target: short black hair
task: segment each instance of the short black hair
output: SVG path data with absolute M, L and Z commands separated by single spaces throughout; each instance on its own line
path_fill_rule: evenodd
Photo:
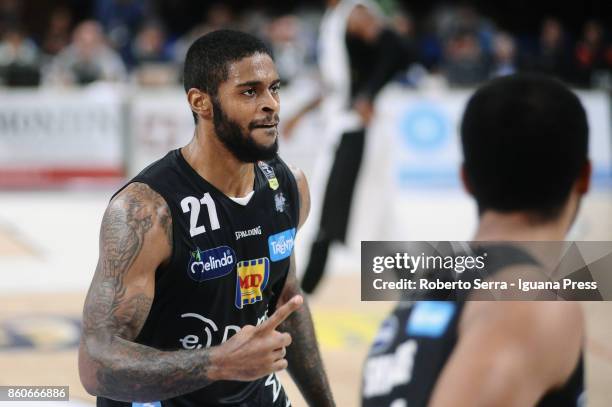
M 272 57 L 272 54 L 266 45 L 259 39 L 247 33 L 231 30 L 218 30 L 206 34 L 197 39 L 188 50 L 184 64 L 183 81 L 185 92 L 192 88 L 200 89 L 215 98 L 219 85 L 227 79 L 229 64 L 257 53 L 263 53 Z M 194 112 L 194 118 L 197 123 L 197 116 Z
M 461 137 L 467 181 L 477 202 L 480 214 L 489 209 L 505 212 L 514 211 L 527 211 L 543 221 L 556 218 L 567 200 L 572 187 L 588 160 L 588 125 L 585 111 L 577 96 L 558 80 L 535 74 L 518 74 L 491 80 L 475 92 L 468 102 L 461 125 Z

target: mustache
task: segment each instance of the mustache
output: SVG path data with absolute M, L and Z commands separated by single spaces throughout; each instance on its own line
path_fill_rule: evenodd
M 270 123 L 278 124 L 279 122 L 279 118 L 278 114 L 276 114 L 263 119 L 251 121 L 248 126 L 249 130 L 253 130 L 254 129 L 262 126 L 272 124 Z

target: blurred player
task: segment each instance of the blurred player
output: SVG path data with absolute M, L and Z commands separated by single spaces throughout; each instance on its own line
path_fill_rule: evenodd
M 87 390 L 98 397 L 97 406 L 152 406 L 287 406 L 291 405 L 274 372 L 287 368 L 307 401 L 316 406 L 333 406 L 333 401 L 316 342 L 308 306 L 304 305 L 294 269 L 293 243 L 297 229 L 305 222 L 309 209 L 309 190 L 301 170 L 290 170 L 277 155 L 277 127 L 279 119 L 279 78 L 268 50 L 260 40 L 237 31 L 217 31 L 199 38 L 188 50 L 184 71 L 184 85 L 197 127 L 189 145 L 173 151 L 144 170 L 113 196 L 101 224 L 99 263 L 85 303 L 79 361 L 81 381 Z
M 328 0 L 328 9 L 321 22 L 319 44 L 319 61 L 324 97 L 312 103 L 289 121 L 286 128 L 289 132 L 305 113 L 320 103 L 327 133 L 334 141 L 334 157 L 327 179 L 318 231 L 316 233 L 302 281 L 302 289 L 309 294 L 315 290 L 324 272 L 331 243 L 345 241 L 355 186 L 362 163 L 366 138 L 366 132 L 374 114 L 374 100 L 383 86 L 389 82 L 398 71 L 407 66 L 410 54 L 405 42 L 392 30 L 386 26 L 374 4 L 368 1 L 348 0 Z
M 452 301 L 419 301 L 410 305 L 400 304 L 383 324 L 368 356 L 363 372 L 362 406 L 415 407 L 419 406 L 446 407 L 533 406 L 544 407 L 585 406 L 582 351 L 584 336 L 583 316 L 579 304 L 570 302 L 494 302 L 456 300 Z M 575 218 L 582 197 L 589 188 L 588 131 L 585 111 L 577 97 L 563 85 L 555 80 L 539 76 L 518 75 L 496 79 L 485 85 L 472 96 L 464 114 L 461 130 L 464 158 L 462 177 L 466 189 L 476 200 L 479 211 L 479 225 L 473 241 L 562 241 Z M 491 244 L 487 250 L 487 272 L 491 275 L 516 267 L 540 267 L 537 257 L 507 243 Z

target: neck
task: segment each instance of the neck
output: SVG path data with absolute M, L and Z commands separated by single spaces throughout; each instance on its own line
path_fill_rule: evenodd
M 472 240 L 481 241 L 563 241 L 569 227 L 569 221 L 568 223 L 563 215 L 559 219 L 543 222 L 535 222 L 531 216 L 522 212 L 518 212 L 504 213 L 491 210 L 487 210 L 481 215 L 476 233 Z
M 253 190 L 253 186 L 255 174 L 253 164 L 239 161 L 223 144 L 211 130 L 206 131 L 201 125 L 198 125 L 193 138 L 181 151 L 185 159 L 194 170 L 203 178 L 227 196 L 236 197 L 243 197 Z

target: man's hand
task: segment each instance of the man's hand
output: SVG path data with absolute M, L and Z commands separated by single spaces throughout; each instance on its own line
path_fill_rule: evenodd
M 291 344 L 292 340 L 290 333 L 281 333 L 275 329 L 295 311 L 301 307 L 303 300 L 301 296 L 297 295 L 276 310 L 271 317 L 258 326 L 246 325 L 228 341 L 213 350 L 211 354 L 211 360 L 216 367 L 219 376 L 215 375 L 214 380 L 229 380 L 252 381 L 270 374 L 287 368 L 288 364 L 285 358 L 286 352 L 285 348 Z
M 353 106 L 355 110 L 361 118 L 364 126 L 368 126 L 372 120 L 374 113 L 374 107 L 372 103 L 369 99 L 362 97 L 356 99 Z

